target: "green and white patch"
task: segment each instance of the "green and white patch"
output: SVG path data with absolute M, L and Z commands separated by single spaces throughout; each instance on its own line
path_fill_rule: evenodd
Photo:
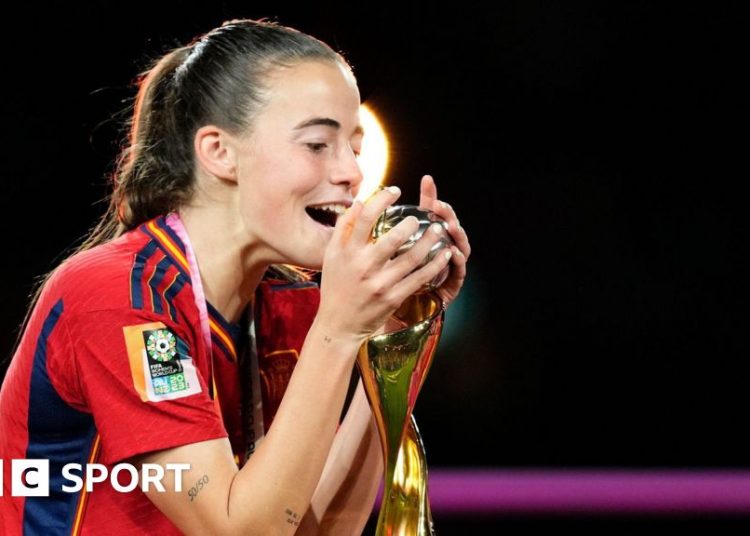
M 143 339 L 145 347 L 144 358 L 144 370 L 146 378 L 146 390 L 149 395 L 149 399 L 153 401 L 173 399 L 200 392 L 200 387 L 192 360 L 186 353 L 187 346 L 168 328 L 143 330 Z
M 176 337 L 169 330 L 163 329 L 150 331 L 146 340 L 146 348 L 149 355 L 154 360 L 163 362 L 168 361 L 176 356 L 177 352 L 176 347 Z

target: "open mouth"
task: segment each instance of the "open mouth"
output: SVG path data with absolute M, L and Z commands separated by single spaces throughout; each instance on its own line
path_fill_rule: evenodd
M 334 227 L 339 216 L 344 213 L 346 209 L 344 205 L 340 204 L 327 204 L 329 205 L 309 206 L 305 209 L 307 213 L 312 219 L 321 224 L 328 227 Z

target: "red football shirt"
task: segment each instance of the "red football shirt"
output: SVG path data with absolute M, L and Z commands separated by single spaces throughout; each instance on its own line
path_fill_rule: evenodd
M 247 449 L 247 411 L 241 411 L 247 387 L 242 365 L 249 353 L 245 329 L 228 323 L 207 303 L 212 344 L 209 349 L 204 342 L 183 243 L 161 216 L 113 241 L 73 256 L 64 262 L 48 280 L 35 307 L 0 392 L 0 453 L 5 465 L 0 512 L 2 534 L 38 533 L 67 534 L 107 533 L 111 534 L 180 533 L 140 490 L 127 493 L 116 492 L 108 482 L 97 483 L 92 493 L 64 493 L 61 468 L 68 463 L 112 465 L 138 454 L 228 436 L 240 465 Z M 319 297 L 315 283 L 290 283 L 263 281 L 256 294 L 257 343 L 266 430 L 270 424 L 317 308 Z M 10 474 L 12 459 L 50 459 L 50 497 L 11 497 Z

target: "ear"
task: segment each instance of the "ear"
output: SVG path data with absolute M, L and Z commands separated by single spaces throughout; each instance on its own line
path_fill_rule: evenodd
M 194 138 L 194 149 L 196 157 L 196 163 L 212 175 L 218 178 L 236 183 L 237 156 L 233 138 L 225 131 L 213 125 L 207 125 L 198 129 Z

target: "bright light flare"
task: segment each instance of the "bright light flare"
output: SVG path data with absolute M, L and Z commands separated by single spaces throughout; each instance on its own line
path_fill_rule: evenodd
M 360 108 L 360 120 L 365 132 L 360 155 L 358 161 L 364 177 L 356 199 L 364 201 L 375 192 L 384 179 L 386 174 L 389 162 L 389 148 L 387 136 L 379 120 L 372 110 L 366 105 L 362 104 Z

